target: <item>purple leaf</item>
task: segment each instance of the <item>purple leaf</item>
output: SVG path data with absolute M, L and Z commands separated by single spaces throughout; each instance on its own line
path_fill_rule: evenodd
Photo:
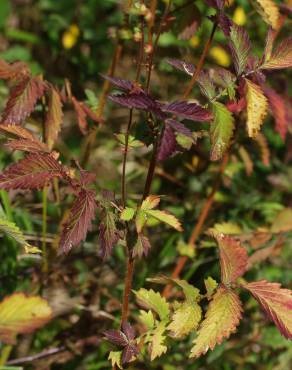
M 158 152 L 158 160 L 161 161 L 165 160 L 168 158 L 176 151 L 177 147 L 176 137 L 172 129 L 169 125 L 166 125 L 163 132 Z
M 106 210 L 105 220 L 101 222 L 99 226 L 99 236 L 98 241 L 99 239 L 100 250 L 99 254 L 102 259 L 107 258 L 111 253 L 113 248 L 116 244 L 120 238 L 120 232 L 117 230 L 115 222 L 115 217 L 114 213 Z
M 115 330 L 111 329 L 112 330 L 108 330 L 103 333 L 107 340 L 112 343 L 117 345 L 120 346 L 124 347 L 128 345 L 128 340 L 126 336 L 123 332 L 119 330 Z
M 205 1 L 209 6 L 214 8 L 217 9 L 223 9 L 225 1 L 223 0 L 205 0 Z
M 136 243 L 133 249 L 133 257 L 139 256 L 137 257 L 141 258 L 144 255 L 146 257 L 151 247 L 151 245 L 148 238 L 145 236 L 141 234 L 138 234 L 137 242 Z
M 130 362 L 133 357 L 138 355 L 139 351 L 138 350 L 137 345 L 133 344 L 129 344 L 124 348 L 122 356 L 122 363 L 125 364 Z
M 242 27 L 234 24 L 231 28 L 230 35 L 230 40 L 229 45 L 233 58 L 235 68 L 237 75 L 241 75 L 245 70 L 250 52 L 251 48 L 251 43 L 247 31 Z
M 195 103 L 189 103 L 186 101 L 177 101 L 172 103 L 164 105 L 162 108 L 163 111 L 177 115 L 190 120 L 199 121 L 203 122 L 204 121 L 208 121 L 212 119 L 212 115 L 208 111 L 197 104 Z
M 193 64 L 189 63 L 187 63 L 183 61 L 176 59 L 169 58 L 165 60 L 167 61 L 166 62 L 171 65 L 175 68 L 186 73 L 191 76 L 192 76 L 195 70 L 195 66 Z
M 103 74 L 100 74 L 102 78 L 106 79 L 107 80 L 113 85 L 120 89 L 126 91 L 124 92 L 128 92 L 134 89 L 135 86 L 131 81 L 115 77 L 108 76 Z
M 229 17 L 223 12 L 220 12 L 217 17 L 219 26 L 223 32 L 226 37 L 228 37 L 230 34 L 231 28 L 233 24 L 233 23 Z
M 92 191 L 82 189 L 78 196 L 74 202 L 70 211 L 69 218 L 64 224 L 60 240 L 60 246 L 61 250 L 65 253 L 69 252 L 72 247 L 77 245 L 86 238 L 87 233 L 91 228 L 92 220 L 94 219 L 96 210 L 95 193 Z
M 122 327 L 122 329 L 124 333 L 128 339 L 130 341 L 134 339 L 135 337 L 135 331 L 134 329 L 129 322 L 123 322 Z
M 179 133 L 189 137 L 192 137 L 192 132 L 184 125 L 180 122 L 173 119 L 168 119 L 164 122 L 168 125 L 175 131 L 179 132 Z

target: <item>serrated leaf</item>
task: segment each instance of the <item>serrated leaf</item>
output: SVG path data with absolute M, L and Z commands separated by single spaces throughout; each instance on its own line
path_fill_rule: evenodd
M 174 338 L 181 338 L 187 335 L 192 331 L 196 329 L 201 319 L 202 313 L 201 307 L 196 303 L 186 301 L 188 302 L 181 303 L 177 309 L 175 309 L 172 319 L 171 323 L 167 327 L 168 330 L 172 331 Z
M 135 213 L 135 209 L 128 207 L 127 207 L 123 209 L 120 216 L 121 220 L 125 221 L 129 221 L 134 218 Z
M 264 135 L 264 134 L 260 132 L 257 135 L 254 139 L 257 144 L 260 151 L 260 157 L 262 162 L 264 166 L 269 166 L 270 162 L 270 152 L 269 145 L 267 139 Z
M 280 15 L 279 9 L 276 3 L 272 0 L 254 0 L 253 2 L 255 5 L 255 7 L 258 12 L 262 17 L 265 22 L 270 25 L 275 29 L 277 29 L 279 19 Z
M 161 296 L 159 292 L 154 292 L 152 289 L 148 290 L 144 289 L 146 288 L 142 288 L 137 291 L 134 291 L 135 294 L 137 298 L 143 305 L 144 306 L 151 309 L 158 314 L 161 320 L 167 319 L 169 316 L 170 311 L 169 310 L 169 304 L 167 303 L 165 298 Z
M 235 235 L 243 233 L 241 227 L 237 224 L 230 222 L 223 222 L 221 223 L 216 223 L 210 230 L 211 232 L 215 232 L 230 235 Z
M 128 339 L 126 335 L 120 330 L 117 330 L 111 329 L 103 332 L 104 335 L 107 340 L 112 343 L 123 347 L 128 345 Z
M 276 233 L 292 231 L 292 208 L 285 208 L 279 213 L 278 213 L 271 226 L 271 231 L 272 233 Z
M 99 228 L 99 236 L 98 240 L 99 240 L 100 249 L 99 253 L 102 258 L 107 258 L 111 253 L 113 248 L 119 240 L 120 238 L 120 233 L 117 228 L 116 225 L 116 217 L 114 213 L 110 210 L 108 209 L 104 209 L 104 214 L 100 223 Z
M 187 40 L 191 38 L 194 34 L 200 25 L 201 23 L 201 15 L 199 10 L 197 6 L 193 3 L 190 3 L 184 10 L 180 19 L 179 18 L 178 33 L 178 38 L 182 40 Z
M 32 296 L 30 297 L 26 296 L 22 293 L 14 293 L 14 294 L 5 298 L 0 304 L 0 340 L 6 343 L 12 344 L 15 343 L 15 338 L 17 334 L 30 333 L 46 324 L 52 317 L 52 311 L 47 302 L 47 301 L 38 296 Z
M 149 239 L 145 236 L 141 234 L 138 234 L 137 241 L 135 245 L 134 246 L 132 254 L 133 254 L 133 257 L 137 257 L 141 258 L 144 256 L 146 257 L 148 254 L 151 247 L 151 245 Z
M 163 131 L 163 133 L 159 144 L 158 153 L 157 157 L 158 161 L 163 161 L 167 159 L 173 154 L 174 154 L 177 149 L 177 145 L 176 138 L 175 134 L 172 128 L 168 125 L 166 125 Z
M 260 281 L 248 283 L 242 286 L 251 293 L 261 306 L 269 317 L 275 324 L 278 328 L 282 335 L 288 339 L 292 339 L 292 291 L 287 289 L 283 289 L 279 283 L 271 283 L 265 280 Z
M 194 341 L 194 347 L 192 348 L 190 357 L 198 357 L 201 355 L 206 353 L 209 349 L 213 350 L 216 344 L 221 344 L 222 340 L 229 337 L 234 332 L 235 332 L 241 318 L 242 306 L 239 298 L 237 294 L 222 285 L 217 291 L 214 296 L 208 307 L 205 318 L 202 322 L 195 340 Z
M 139 319 L 142 324 L 148 329 L 146 330 L 151 330 L 154 328 L 155 322 L 155 320 L 152 311 L 149 310 L 149 311 L 140 310 L 139 313 Z
M 292 66 L 292 37 L 290 37 L 283 40 L 272 52 L 269 58 L 267 56 L 267 60 L 262 64 L 261 68 L 264 69 L 277 69 L 288 68 Z
M 207 298 L 210 299 L 214 293 L 218 286 L 218 283 L 213 278 L 209 276 L 207 279 L 204 279 L 204 282 L 207 293 Z
M 205 109 L 199 105 L 195 103 L 191 103 L 186 101 L 177 101 L 175 102 L 171 102 L 173 103 L 163 105 L 161 109 L 165 112 L 171 113 L 181 117 L 184 118 L 191 120 L 200 122 L 209 121 L 212 117 L 212 115 Z
M 64 167 L 50 154 L 40 153 L 36 153 L 25 156 L 25 158 L 11 165 L 0 174 L 0 189 L 37 189 L 45 186 L 48 181 L 54 178 L 61 177 L 65 177 L 66 175 Z
M 87 232 L 91 229 L 92 221 L 95 216 L 96 207 L 95 194 L 93 191 L 85 190 L 81 190 L 74 202 L 71 208 L 70 213 L 68 219 L 63 226 L 61 234 L 59 248 L 64 253 L 68 253 L 71 249 L 73 247 L 77 245 L 86 238 Z
M 23 233 L 18 227 L 16 224 L 8 220 L 1 218 L 0 219 L 0 230 L 12 238 L 20 244 L 26 248 L 32 248 L 34 247 L 30 246 L 25 237 Z
M 185 280 L 178 279 L 174 278 L 170 278 L 165 276 L 158 276 L 158 277 L 146 279 L 149 281 L 160 284 L 175 284 L 181 288 L 182 288 L 186 300 L 190 303 L 194 302 L 194 303 L 200 298 L 199 289 L 190 284 Z
M 144 199 L 141 205 L 141 208 L 139 209 L 146 211 L 146 210 L 150 210 L 156 207 L 157 207 L 160 202 L 160 196 L 154 195 L 150 195 L 145 199 Z
M 234 125 L 234 119 L 230 111 L 221 103 L 217 102 L 212 103 L 212 109 L 214 116 L 214 121 L 210 124 L 211 149 L 211 160 L 216 160 L 220 159 L 228 148 L 230 144 L 231 139 L 233 135 Z
M 233 24 L 230 31 L 230 40 L 229 44 L 233 58 L 235 68 L 237 75 L 241 75 L 245 70 L 250 52 L 251 48 L 251 44 L 248 35 L 246 31 L 243 27 Z
M 199 75 L 198 82 L 201 91 L 203 95 L 205 95 L 209 100 L 213 99 L 216 95 L 216 89 L 212 79 L 211 79 L 209 71 L 202 71 Z
M 167 61 L 166 62 L 174 67 L 179 70 L 186 73 L 190 76 L 192 76 L 195 71 L 195 67 L 193 64 L 189 63 L 176 59 L 169 58 L 165 60 Z
M 116 366 L 120 369 L 122 369 L 123 368 L 121 363 L 122 359 L 122 351 L 111 351 L 109 354 L 108 360 L 110 360 L 113 368 Z
M 50 151 L 48 147 L 43 143 L 37 140 L 21 139 L 17 139 L 19 140 L 10 140 L 4 145 L 10 148 L 12 150 L 17 150 L 26 152 L 31 153 L 49 153 Z
M 22 122 L 26 118 L 27 118 L 34 109 L 37 101 L 44 93 L 46 86 L 43 80 L 38 77 L 33 77 L 31 78 L 27 78 L 23 80 L 12 89 L 10 96 L 7 102 L 3 112 L 1 120 L 3 124 L 18 124 Z
M 166 121 L 165 119 L 165 124 L 170 126 L 175 132 L 191 138 L 192 138 L 192 131 L 185 126 L 185 125 L 178 121 L 173 119 L 167 119 Z
M 288 112 L 284 99 L 271 88 L 264 88 L 264 93 L 268 99 L 269 105 L 270 108 L 275 120 L 276 124 L 275 130 L 279 133 L 284 142 L 284 140 L 285 140 L 288 128 L 289 117 L 288 116 Z
M 241 246 L 240 242 L 233 238 L 222 234 L 216 234 L 215 237 L 218 243 L 220 255 L 221 279 L 222 283 L 227 285 L 236 281 L 236 279 L 243 275 L 247 269 L 248 257 L 247 253 L 244 247 Z
M 128 92 L 134 89 L 135 87 L 135 86 L 131 81 L 115 77 L 109 76 L 102 74 L 100 74 L 102 78 L 103 78 L 108 81 L 115 86 L 120 89 Z
M 7 134 L 12 136 L 12 138 L 25 139 L 30 140 L 32 141 L 37 140 L 33 134 L 32 133 L 32 132 L 25 128 L 21 126 L 12 124 L 1 124 L 0 127 L 0 132 L 4 134 Z
M 50 86 L 48 109 L 45 124 L 46 143 L 51 150 L 58 136 L 60 130 L 63 117 L 62 104 L 60 96 L 56 89 L 52 86 Z
M 18 61 L 10 64 L 3 60 L 0 60 L 0 79 L 15 80 L 21 80 L 30 76 L 30 71 L 28 67 L 24 62 Z
M 174 228 L 178 231 L 182 232 L 184 230 L 183 229 L 179 220 L 173 215 L 165 211 L 157 210 L 148 210 L 143 212 L 147 213 L 145 214 L 151 216 L 164 223 Z
M 166 329 L 166 325 L 164 322 L 160 322 L 157 326 L 152 332 L 150 347 L 150 351 L 151 355 L 150 356 L 151 361 L 155 360 L 154 359 L 159 357 L 167 351 L 167 347 L 165 344 L 166 337 L 165 333 Z
M 245 78 L 246 86 L 247 113 L 247 130 L 249 137 L 255 138 L 257 135 L 263 123 L 265 117 L 267 113 L 268 105 L 267 100 L 262 91 L 261 87 L 257 85 L 251 81 Z

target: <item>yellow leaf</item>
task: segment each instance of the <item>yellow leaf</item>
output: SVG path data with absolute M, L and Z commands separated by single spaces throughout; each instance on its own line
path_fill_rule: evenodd
M 271 232 L 274 233 L 284 232 L 291 231 L 292 229 L 292 209 L 290 208 L 285 208 L 277 215 L 272 224 L 271 228 Z
M 194 347 L 192 348 L 190 357 L 198 357 L 201 355 L 206 353 L 209 349 L 213 350 L 216 345 L 222 342 L 223 338 L 227 338 L 236 330 L 241 318 L 242 306 L 239 298 L 237 294 L 223 286 L 221 286 L 217 291 L 209 305 L 205 319 L 202 323 L 197 336 L 194 342 Z
M 276 3 L 272 0 L 256 0 L 255 5 L 256 8 L 259 13 L 262 17 L 265 22 L 270 25 L 275 29 L 277 28 L 280 14 L 279 9 Z
M 52 318 L 52 311 L 46 300 L 45 300 L 38 296 L 32 296 L 30 297 L 26 296 L 22 293 L 16 293 L 7 297 L 0 303 L 0 340 L 7 343 L 14 343 L 16 335 L 22 333 L 29 333 L 46 324 Z
M 267 100 L 263 93 L 262 89 L 257 85 L 251 81 L 245 78 L 246 86 L 247 112 L 247 129 L 249 137 L 256 137 L 263 123 L 265 117 L 267 113 L 268 105 Z
M 201 319 L 202 312 L 200 307 L 197 303 L 191 302 L 186 301 L 186 302 L 180 304 L 173 314 L 172 321 L 168 327 L 168 330 L 172 331 L 174 337 L 178 338 L 182 338 L 188 334 L 192 331 L 196 329 Z
M 160 322 L 157 327 L 153 330 L 151 338 L 150 351 L 151 355 L 150 357 L 152 362 L 155 358 L 159 357 L 167 351 L 167 347 L 164 343 L 166 338 L 165 333 L 166 328 L 164 322 Z

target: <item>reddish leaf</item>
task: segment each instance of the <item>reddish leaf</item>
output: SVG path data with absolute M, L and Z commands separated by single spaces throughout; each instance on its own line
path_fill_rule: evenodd
M 10 64 L 3 60 L 0 60 L 0 79 L 15 80 L 21 80 L 30 76 L 30 71 L 27 65 L 23 62 L 18 61 Z
M 241 246 L 240 242 L 229 236 L 226 236 L 222 234 L 215 234 L 216 239 L 218 243 L 220 254 L 221 280 L 223 284 L 229 284 L 235 282 L 237 278 L 243 275 L 247 269 L 248 257 L 246 250 Z
M 199 121 L 207 121 L 211 120 L 212 116 L 207 110 L 203 108 L 199 105 L 195 103 L 189 103 L 186 101 L 177 101 L 172 103 L 163 105 L 161 109 L 165 112 L 168 112 L 182 117 L 190 120 Z
M 264 63 L 261 67 L 261 68 L 266 69 L 277 69 L 288 68 L 292 66 L 292 37 L 291 37 L 284 39 L 272 52 L 270 56 Z
M 134 339 L 135 337 L 135 331 L 134 329 L 129 322 L 123 322 L 122 327 L 122 329 L 129 341 Z
M 17 140 L 9 140 L 6 144 L 6 146 L 13 150 L 18 150 L 33 153 L 49 153 L 50 151 L 48 147 L 43 143 L 37 140 L 25 139 L 19 139 Z
M 122 356 L 122 363 L 125 364 L 130 362 L 131 361 L 133 357 L 137 356 L 139 352 L 136 344 L 129 344 L 124 348 Z
M 133 87 L 135 86 L 132 82 L 128 80 L 122 79 L 115 77 L 108 76 L 103 74 L 100 74 L 102 78 L 106 79 L 107 80 L 112 84 L 118 88 L 127 92 L 128 92 L 135 88 Z
M 173 130 L 183 135 L 190 137 L 192 137 L 192 133 L 185 125 L 180 122 L 173 119 L 167 119 L 165 122 L 165 124 L 170 126 Z
M 86 135 L 88 131 L 88 124 L 86 118 L 87 115 L 82 106 L 81 102 L 80 102 L 74 97 L 72 97 L 72 101 L 77 117 L 78 121 L 78 125 L 80 130 L 83 135 Z
M 238 114 L 239 113 L 244 109 L 246 108 L 246 99 L 243 97 L 242 97 L 237 101 L 232 101 L 232 100 L 227 102 L 226 105 L 227 108 L 230 112 Z
M 206 3 L 210 6 L 214 8 L 220 10 L 218 9 L 223 9 L 225 2 L 224 0 L 206 0 Z
M 66 176 L 65 168 L 50 154 L 40 153 L 35 153 L 27 156 L 18 162 L 9 166 L 0 176 L 0 189 L 15 189 L 19 188 L 24 189 L 36 189 L 45 186 L 47 182 L 53 178 Z
M 195 33 L 201 23 L 201 15 L 199 10 L 197 6 L 193 3 L 190 4 L 185 8 L 179 23 L 179 31 L 178 38 L 183 40 L 187 40 L 191 38 Z
M 115 330 L 111 329 L 112 330 L 108 330 L 103 333 L 107 340 L 114 344 L 118 345 L 123 347 L 128 345 L 128 341 L 127 337 L 123 332 L 119 330 Z
M 161 161 L 165 160 L 168 158 L 176 151 L 177 147 L 176 137 L 171 127 L 167 125 L 166 125 L 163 132 L 158 151 L 158 160 Z
M 177 69 L 186 73 L 191 76 L 192 76 L 195 70 L 195 66 L 193 64 L 189 63 L 187 63 L 183 61 L 176 59 L 175 59 L 170 58 L 166 60 L 167 63 L 171 65 Z
M 64 224 L 60 240 L 60 248 L 64 253 L 68 253 L 71 249 L 73 247 L 77 245 L 86 238 L 87 233 L 91 228 L 92 220 L 94 219 L 95 215 L 96 208 L 95 193 L 92 191 L 82 189 L 74 202 L 72 206 L 68 220 Z
M 27 78 L 23 80 L 17 85 L 12 89 L 11 93 L 3 113 L 2 118 L 2 123 L 9 124 L 18 124 L 22 122 L 33 111 L 37 101 L 44 93 L 46 86 L 44 82 L 38 77 L 33 77 L 31 78 Z
M 251 45 L 248 34 L 244 28 L 234 24 L 231 28 L 230 35 L 230 40 L 231 40 L 229 44 L 233 58 L 235 68 L 237 75 L 241 75 L 245 70 L 250 52 L 251 48 Z
M 268 102 L 273 115 L 275 119 L 276 125 L 275 129 L 280 135 L 283 140 L 285 140 L 288 128 L 288 114 L 286 106 L 284 99 L 271 88 L 264 88 L 264 92 L 267 98 L 268 98 Z
M 54 143 L 58 136 L 60 129 L 63 117 L 62 104 L 60 96 L 57 90 L 52 86 L 50 86 L 50 90 L 48 110 L 45 124 L 46 130 L 45 129 L 46 138 L 46 142 L 51 150 L 54 144 Z
M 267 281 L 263 280 L 261 281 L 248 283 L 243 286 L 249 291 L 259 303 L 265 311 L 269 318 L 274 321 L 275 324 L 278 328 L 282 335 L 288 339 L 292 339 L 292 291 L 287 289 L 283 289 L 279 283 L 271 283 Z
M 137 257 L 142 258 L 144 255 L 145 257 L 148 255 L 150 248 L 151 250 L 151 245 L 149 239 L 145 236 L 141 234 L 138 234 L 137 241 L 133 249 L 133 257 Z
M 13 125 L 6 124 L 8 125 L 1 124 L 0 127 L 0 132 L 2 132 L 5 134 L 10 134 L 13 138 L 26 139 L 34 141 L 37 140 L 33 134 L 32 133 L 32 132 L 21 126 L 17 125 Z

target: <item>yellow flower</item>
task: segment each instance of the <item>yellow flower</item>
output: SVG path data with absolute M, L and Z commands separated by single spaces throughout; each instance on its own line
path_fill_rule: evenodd
M 228 67 L 229 66 L 231 62 L 230 57 L 228 54 L 222 47 L 218 46 L 215 46 L 210 49 L 209 54 L 218 64 L 224 67 Z
M 63 33 L 62 38 L 62 44 L 65 49 L 71 49 L 77 42 L 78 38 L 80 34 L 80 31 L 77 25 L 73 24 Z
M 194 35 L 194 37 L 193 35 L 189 41 L 190 46 L 194 48 L 195 48 L 200 44 L 200 40 L 198 36 Z
M 246 14 L 244 10 L 241 6 L 238 6 L 235 10 L 233 15 L 233 19 L 234 23 L 235 23 L 240 26 L 244 25 L 246 22 Z

